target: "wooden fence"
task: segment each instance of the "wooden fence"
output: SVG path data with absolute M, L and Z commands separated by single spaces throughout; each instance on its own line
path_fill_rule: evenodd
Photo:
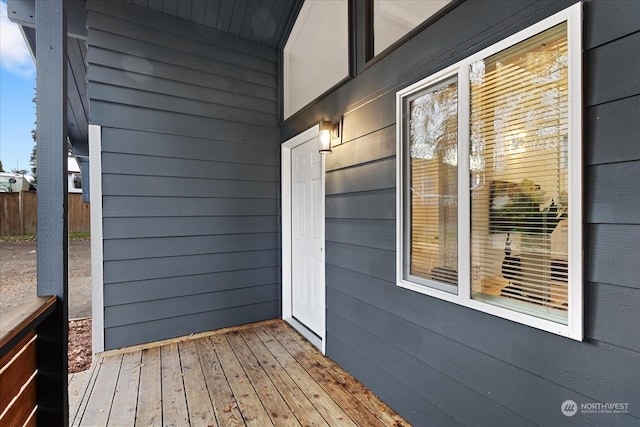
M 0 193 L 0 236 L 36 234 L 37 230 L 37 192 L 33 191 L 21 191 L 23 192 Z M 82 202 L 82 194 L 76 193 L 68 193 L 68 212 L 69 232 L 90 232 L 90 209 L 89 204 Z

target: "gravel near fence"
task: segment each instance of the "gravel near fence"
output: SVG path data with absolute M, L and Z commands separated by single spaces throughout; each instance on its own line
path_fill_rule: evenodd
M 89 368 L 92 360 L 91 343 L 91 262 L 90 239 L 69 240 L 69 319 L 69 373 L 79 372 Z M 29 298 L 37 295 L 37 244 L 34 238 L 30 240 L 0 240 L 0 322 L 3 313 L 11 308 L 22 304 Z

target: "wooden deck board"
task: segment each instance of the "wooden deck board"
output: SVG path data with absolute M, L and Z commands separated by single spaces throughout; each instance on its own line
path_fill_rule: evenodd
M 77 411 L 83 396 L 86 386 L 86 384 L 89 379 L 91 375 L 91 370 L 86 370 L 86 371 L 75 373 L 69 375 L 68 389 L 69 401 L 69 413 L 73 414 Z
M 227 426 L 308 425 L 319 426 L 408 426 L 406 422 L 354 378 L 324 356 L 300 335 L 282 321 L 269 321 L 248 326 L 166 342 L 110 352 L 97 356 L 96 361 L 84 377 L 84 388 L 80 390 L 74 377 L 70 377 L 69 387 L 74 390 L 74 406 L 70 408 L 70 424 L 86 426 L 129 425 L 143 426 L 160 425 Z
M 223 368 L 231 389 L 236 397 L 236 401 L 246 424 L 250 426 L 262 427 L 272 425 L 272 422 L 249 379 L 233 351 L 228 341 L 226 336 L 219 336 L 212 339 L 215 349 Z
M 190 423 L 194 425 L 213 426 L 217 426 L 216 418 L 211 401 L 207 389 L 206 382 L 195 345 L 194 341 L 187 341 L 179 343 L 180 354 Z
M 273 331 L 274 335 L 294 358 L 333 399 L 340 403 L 341 407 L 354 422 L 359 425 L 373 426 L 382 426 L 381 421 L 357 400 L 356 396 L 346 390 L 342 383 L 330 374 L 309 354 L 305 351 L 293 337 L 276 329 L 274 324 L 270 329 Z
M 72 407 L 70 407 L 69 424 L 74 427 L 79 426 L 92 393 L 99 373 L 101 368 L 104 363 L 104 358 L 101 357 L 96 359 L 87 373 L 88 378 L 85 382 L 83 390 L 79 392 L 79 400 L 74 403 L 78 405 L 73 407 L 73 411 L 71 411 Z
M 232 332 L 226 336 L 232 348 L 258 396 L 274 425 L 291 426 L 300 426 L 300 424 L 282 397 L 279 392 L 255 357 L 251 350 L 240 335 L 236 332 Z
M 252 350 L 274 384 L 278 388 L 300 423 L 304 425 L 321 426 L 328 424 L 305 395 L 297 384 L 258 338 L 253 331 L 241 331 L 240 333 L 247 344 Z
M 226 378 L 215 350 L 209 338 L 204 338 L 196 341 L 196 345 L 207 384 L 209 393 L 217 419 L 218 425 L 222 427 L 231 427 L 244 426 L 245 424 L 232 391 Z
M 183 377 L 180 362 L 180 357 L 177 343 L 173 343 L 161 348 L 161 363 L 162 381 L 161 386 L 162 394 L 163 424 L 168 425 L 183 426 L 189 424 L 188 408 L 187 408 Z
M 356 425 L 336 402 L 322 388 L 311 376 L 271 334 L 267 329 L 260 329 L 255 332 L 265 345 L 272 353 L 281 365 L 296 382 L 307 397 L 330 425 L 351 426 Z
M 113 400 L 122 362 L 122 355 L 114 355 L 112 356 L 106 356 L 95 380 L 96 385 L 94 385 L 93 390 L 89 397 L 86 407 L 82 416 L 82 425 L 99 425 L 107 425 L 109 415 L 113 407 Z
M 135 424 L 137 397 L 139 386 L 141 362 L 141 352 L 129 353 L 123 355 L 120 373 L 114 394 L 112 407 L 117 409 L 110 412 L 107 426 L 131 426 Z
M 140 387 L 138 391 L 138 399 L 135 424 L 137 426 L 154 426 L 162 424 L 161 368 L 160 351 L 160 347 L 139 351 L 142 355 L 142 363 L 140 377 Z
M 293 329 L 282 324 L 277 327 L 277 332 L 288 334 L 303 348 L 330 374 L 337 379 L 342 386 L 351 393 L 382 422 L 383 425 L 402 425 L 403 419 L 399 416 L 366 387 L 343 369 L 332 360 L 324 356 L 320 351 Z

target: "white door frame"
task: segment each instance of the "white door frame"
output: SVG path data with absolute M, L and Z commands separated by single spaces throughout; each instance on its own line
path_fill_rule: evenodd
M 322 283 L 324 289 L 323 293 L 322 328 L 320 339 L 292 316 L 292 282 L 291 277 L 292 267 L 291 263 L 292 251 L 292 237 L 291 233 L 292 219 L 291 192 L 291 152 L 293 148 L 312 139 L 319 139 L 319 125 L 315 125 L 309 129 L 293 137 L 281 145 L 281 165 L 282 171 L 281 184 L 282 206 L 282 318 L 286 321 L 325 354 L 326 348 L 326 282 Z M 320 214 L 322 227 L 321 231 L 322 241 L 324 242 L 325 236 L 325 158 L 321 155 L 321 196 L 323 200 Z M 325 265 L 324 243 L 320 261 Z

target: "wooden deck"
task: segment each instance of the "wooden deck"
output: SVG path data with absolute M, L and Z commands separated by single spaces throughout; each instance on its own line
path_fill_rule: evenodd
M 298 426 L 302 425 L 361 426 L 405 426 L 410 425 L 352 377 L 326 357 L 283 321 L 276 320 L 133 348 L 128 348 L 99 355 L 90 370 L 70 378 L 70 425 L 97 426 L 171 425 L 180 426 Z

